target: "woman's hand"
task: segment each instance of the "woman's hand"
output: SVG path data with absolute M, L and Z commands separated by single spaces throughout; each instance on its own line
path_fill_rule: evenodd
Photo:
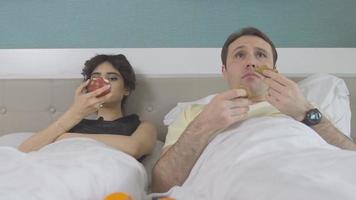
M 105 91 L 109 88 L 110 88 L 110 85 L 107 85 L 94 91 L 87 93 L 86 92 L 86 86 L 88 85 L 89 81 L 88 79 L 87 81 L 83 83 L 76 89 L 75 94 L 74 102 L 70 108 L 69 111 L 74 115 L 81 119 L 87 116 L 92 113 L 96 112 L 101 108 L 103 103 L 104 103 L 110 98 L 112 94 L 111 92 L 101 97 L 96 97 Z
M 281 112 L 292 117 L 297 121 L 301 121 L 305 118 L 305 113 L 313 107 L 306 99 L 300 90 L 297 84 L 291 80 L 271 70 L 263 70 L 263 74 L 268 77 L 264 79 L 264 83 L 266 83 L 269 87 L 266 96 L 266 100 L 279 110 Z

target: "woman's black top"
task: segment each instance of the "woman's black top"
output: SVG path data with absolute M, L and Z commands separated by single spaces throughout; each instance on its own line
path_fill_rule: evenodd
M 67 132 L 76 133 L 97 134 L 111 134 L 118 135 L 131 136 L 133 132 L 137 129 L 141 122 L 139 119 L 138 115 L 134 114 L 130 114 L 132 115 L 125 116 L 112 121 L 104 121 L 102 117 L 98 118 L 100 119 L 94 120 L 84 119 L 71 129 Z

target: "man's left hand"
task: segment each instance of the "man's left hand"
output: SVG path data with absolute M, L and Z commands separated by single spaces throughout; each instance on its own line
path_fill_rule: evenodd
M 266 100 L 284 114 L 288 115 L 292 117 L 298 121 L 302 121 L 305 117 L 305 113 L 313 107 L 306 99 L 295 82 L 287 78 L 282 75 L 271 70 L 264 70 L 263 73 L 266 77 L 263 82 L 268 85 L 268 89 L 266 95 Z

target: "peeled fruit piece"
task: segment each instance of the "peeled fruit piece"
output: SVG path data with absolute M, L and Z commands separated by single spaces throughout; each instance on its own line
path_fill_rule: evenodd
M 265 65 L 262 65 L 255 68 L 255 70 L 256 72 L 264 76 L 265 76 L 263 73 L 264 70 L 271 70 L 277 73 L 278 73 L 278 70 L 269 68 L 269 67 Z
M 244 97 L 251 98 L 252 97 L 252 93 L 251 92 L 248 88 L 243 86 L 240 86 L 236 89 L 244 89 L 245 90 L 247 95 Z
M 106 85 L 110 85 L 110 82 L 107 80 L 101 77 L 97 77 L 99 78 L 92 78 L 87 86 L 87 91 L 90 92 L 94 91 L 100 88 L 105 86 Z M 111 89 L 112 88 L 109 88 L 103 92 L 96 97 L 101 97 L 106 95 L 106 94 L 110 93 Z

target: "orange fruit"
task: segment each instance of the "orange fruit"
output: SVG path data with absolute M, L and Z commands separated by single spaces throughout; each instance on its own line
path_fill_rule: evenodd
M 127 194 L 122 192 L 115 192 L 117 193 L 113 193 L 107 196 L 106 196 L 104 200 L 134 200 L 130 197 L 131 196 Z

